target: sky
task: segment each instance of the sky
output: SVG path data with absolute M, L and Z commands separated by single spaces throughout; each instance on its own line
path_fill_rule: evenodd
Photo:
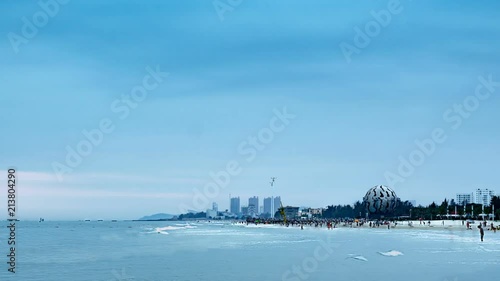
M 249 196 L 281 196 L 284 205 L 319 207 L 335 204 L 350 204 L 362 198 L 368 189 L 376 185 L 388 185 L 404 200 L 416 200 L 418 204 L 427 204 L 480 188 L 500 190 L 497 171 L 500 148 L 498 124 L 500 117 L 500 22 L 498 1 L 312 1 L 181 1 L 10 1 L 0 2 L 0 131 L 0 174 L 3 184 L 0 200 L 7 201 L 7 170 L 15 167 L 17 178 L 17 214 L 20 219 L 72 220 L 79 219 L 134 219 L 159 212 L 176 214 L 187 209 L 204 210 L 217 201 L 220 210 L 229 208 L 229 196 L 240 196 L 244 206 Z M 270 177 L 278 178 L 272 188 L 269 183 Z M 0 219 L 5 219 L 7 212 L 1 211 Z

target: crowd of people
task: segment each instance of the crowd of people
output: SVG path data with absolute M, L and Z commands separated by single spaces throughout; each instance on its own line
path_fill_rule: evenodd
M 279 219 L 248 219 L 245 221 L 240 221 L 236 223 L 245 224 L 253 224 L 258 225 L 262 224 L 267 225 L 279 225 L 287 227 L 300 227 L 302 228 L 306 226 L 309 227 L 321 228 L 325 227 L 328 229 L 332 229 L 340 227 L 361 227 L 366 224 L 371 228 L 377 228 L 383 226 L 387 226 L 389 229 L 391 226 L 397 226 L 398 222 L 396 221 L 381 220 L 377 220 L 369 221 L 365 219 L 354 219 L 347 218 L 343 219 L 291 219 L 286 221 Z
M 245 221 L 238 221 L 234 223 L 250 225 L 248 224 L 263 225 L 278 225 L 286 227 L 295 227 L 303 229 L 306 227 L 322 228 L 324 227 L 329 230 L 341 227 L 357 228 L 362 227 L 374 228 L 387 227 L 388 229 L 396 227 L 405 223 L 410 227 L 413 227 L 413 221 L 382 220 L 350 219 L 352 218 L 338 219 L 322 219 L 318 218 L 306 219 L 288 219 L 290 220 L 273 219 L 249 218 Z M 483 241 L 485 229 L 495 232 L 500 229 L 500 225 L 495 226 L 493 222 L 489 224 L 485 221 L 480 221 L 478 227 L 480 233 L 481 241 Z M 420 225 L 426 226 L 430 227 L 432 222 L 429 219 L 427 222 L 421 218 L 419 221 Z M 467 229 L 472 229 L 472 222 L 463 220 L 462 223 Z M 445 226 L 445 221 L 442 221 L 442 225 Z

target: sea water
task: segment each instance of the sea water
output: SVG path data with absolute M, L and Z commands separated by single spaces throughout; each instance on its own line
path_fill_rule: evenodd
M 48 222 L 17 222 L 16 274 L 8 273 L 7 254 L 10 246 L 7 246 L 8 230 L 5 226 L 0 229 L 0 280 L 76 281 L 81 280 L 104 281 L 127 281 L 136 280 L 161 281 L 236 280 L 240 281 L 271 280 L 374 280 L 439 281 L 477 280 L 481 279 L 500 280 L 500 232 L 485 231 L 485 242 L 480 242 L 478 230 L 450 229 L 437 229 L 337 228 L 332 230 L 310 227 L 305 228 L 239 224 L 198 222 Z

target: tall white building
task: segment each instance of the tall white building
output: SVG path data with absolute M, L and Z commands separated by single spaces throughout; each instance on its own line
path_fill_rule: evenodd
M 233 214 L 238 215 L 240 212 L 240 199 L 239 197 L 235 197 L 230 199 L 230 212 Z
M 274 218 L 275 213 L 278 211 L 281 205 L 281 200 L 280 196 L 278 196 L 273 199 L 273 203 L 272 210 L 273 208 L 272 217 Z
M 258 214 L 259 210 L 259 198 L 256 196 L 249 198 L 248 205 L 249 209 L 249 213 Z
M 490 206 L 491 200 L 494 195 L 495 197 L 495 193 L 493 190 L 485 189 L 476 189 L 474 193 L 474 203 L 479 204 L 481 204 L 485 206 Z
M 241 208 L 241 212 L 243 216 L 245 216 L 249 215 L 249 207 L 247 206 L 242 206 Z
M 466 204 L 470 204 L 474 202 L 474 198 L 473 193 L 458 193 L 460 194 L 456 194 L 456 204 L 463 205 L 464 203 Z
M 218 212 L 218 204 L 215 202 L 213 202 L 212 206 L 212 210 L 216 212 Z
M 265 214 L 269 214 L 273 215 L 272 200 L 272 198 L 270 197 L 266 198 L 265 197 L 263 203 L 264 207 L 263 212 Z

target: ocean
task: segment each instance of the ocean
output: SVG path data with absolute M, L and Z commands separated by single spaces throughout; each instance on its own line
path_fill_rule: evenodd
M 7 256 L 9 248 L 6 239 L 10 235 L 6 226 L 0 229 L 0 246 L 1 258 L 0 280 L 76 281 L 80 280 L 105 281 L 194 281 L 235 280 L 239 281 L 272 280 L 318 280 L 365 280 L 448 281 L 488 279 L 500 280 L 500 232 L 485 231 L 485 242 L 480 242 L 478 229 L 469 230 L 457 229 L 433 229 L 341 228 L 333 229 L 306 227 L 303 231 L 299 228 L 272 226 L 236 225 L 225 222 L 210 223 L 202 222 L 46 222 L 17 222 L 16 249 L 16 274 L 8 273 Z

